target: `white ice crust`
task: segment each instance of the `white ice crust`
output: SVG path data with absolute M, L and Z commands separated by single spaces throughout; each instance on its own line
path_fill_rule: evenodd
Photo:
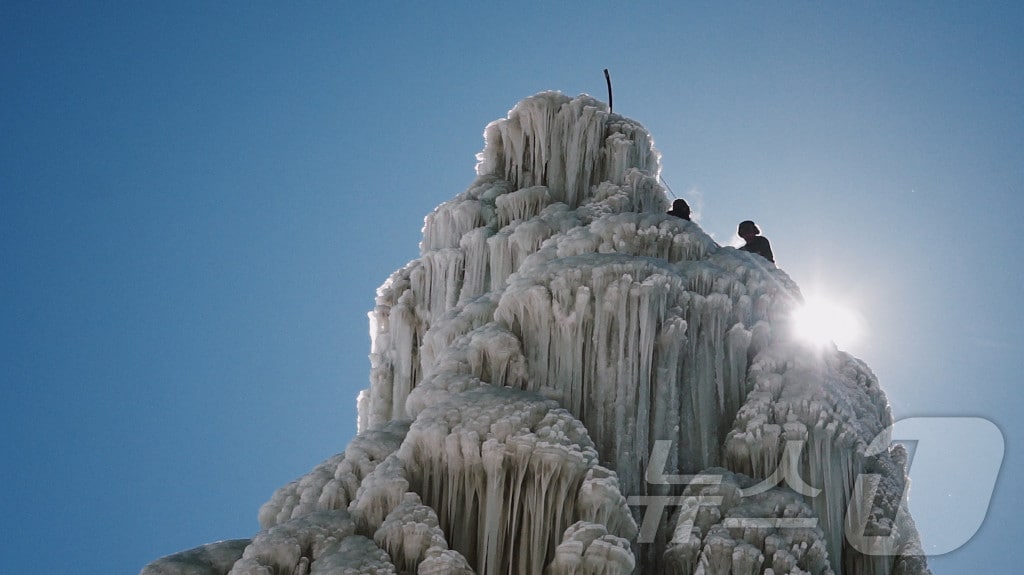
M 646 129 L 591 97 L 545 92 L 522 101 L 504 119 L 488 124 L 474 184 L 425 217 L 420 257 L 395 272 L 379 289 L 370 320 L 370 385 L 359 397 L 359 434 L 346 449 L 274 494 L 258 513 L 263 531 L 251 541 L 216 544 L 158 560 L 142 573 L 435 573 L 522 574 L 729 573 L 900 574 L 928 573 L 911 520 L 896 520 L 906 479 L 906 453 L 879 436 L 893 422 L 886 398 L 868 367 L 843 351 L 800 344 L 789 335 L 788 316 L 801 299 L 798 287 L 782 270 L 756 255 L 717 245 L 697 224 L 665 214 L 669 203 L 659 182 L 660 158 Z M 642 541 L 643 504 L 628 506 L 632 498 L 670 497 L 682 502 L 659 519 L 653 541 Z M 657 471 L 664 476 L 702 475 L 718 478 L 707 484 L 653 481 L 649 466 L 656 443 L 670 448 Z M 882 553 L 866 553 L 843 536 L 851 523 L 887 545 Z

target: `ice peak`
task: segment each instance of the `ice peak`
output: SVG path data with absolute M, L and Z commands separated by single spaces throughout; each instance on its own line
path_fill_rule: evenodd
M 511 182 L 516 190 L 542 184 L 549 189 L 553 199 L 575 208 L 587 197 L 592 187 L 602 182 L 620 185 L 629 169 L 634 168 L 656 178 L 660 172 L 660 154 L 653 148 L 653 141 L 645 128 L 636 122 L 609 112 L 606 104 L 587 95 L 571 98 L 559 92 L 547 91 L 522 100 L 509 112 L 507 118 L 492 122 L 485 129 L 486 148 L 478 155 L 477 175 L 492 175 Z

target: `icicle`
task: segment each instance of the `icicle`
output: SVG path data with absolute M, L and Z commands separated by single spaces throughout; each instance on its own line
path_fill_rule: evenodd
M 421 371 L 428 376 L 436 369 L 436 364 L 457 338 L 489 323 L 497 306 L 497 300 L 492 296 L 484 296 L 466 303 L 451 311 L 438 319 L 424 335 L 421 351 Z
M 617 476 L 613 471 L 600 466 L 594 466 L 587 471 L 586 477 L 579 491 L 576 506 L 576 517 L 583 521 L 602 525 L 610 532 L 631 540 L 637 536 L 638 528 L 626 504 L 625 498 L 620 491 Z
M 632 573 L 635 567 L 635 560 L 627 540 L 609 534 L 603 525 L 579 521 L 568 527 L 555 553 L 555 558 L 544 571 L 544 575 L 626 575 Z
M 459 305 L 463 305 L 484 294 L 490 289 L 490 264 L 489 249 L 487 241 L 489 234 L 488 228 L 478 228 L 464 235 L 460 241 L 459 246 L 464 254 L 464 273 L 463 280 L 458 301 Z
M 348 509 L 357 522 L 361 533 L 372 534 L 377 530 L 391 511 L 402 502 L 404 495 L 409 489 L 409 483 L 405 462 L 395 454 L 391 454 L 369 474 L 360 484 L 355 497 L 349 505 Z
M 419 496 L 412 492 L 404 494 L 402 502 L 391 511 L 374 535 L 374 541 L 390 554 L 400 572 L 413 572 L 426 557 L 431 548 L 447 549 L 444 533 L 440 529 L 436 514 L 433 509 L 422 504 Z
M 440 205 L 430 214 L 425 218 L 423 232 L 424 236 L 421 245 L 421 254 L 444 249 L 458 247 L 464 235 L 486 224 L 484 208 L 480 201 L 464 197 L 460 197 Z
M 417 573 L 420 575 L 476 575 L 470 566 L 464 557 L 456 551 L 447 549 L 442 549 L 433 547 L 428 550 L 426 559 L 420 563 Z
M 502 228 L 515 221 L 526 221 L 540 214 L 545 207 L 552 202 L 546 186 L 534 186 L 499 196 L 495 200 L 497 211 L 497 227 Z

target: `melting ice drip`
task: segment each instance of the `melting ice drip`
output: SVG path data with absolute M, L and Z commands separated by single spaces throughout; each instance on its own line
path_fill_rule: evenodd
M 788 334 L 787 318 L 801 295 L 787 274 L 757 256 L 718 245 L 695 224 L 664 214 L 669 204 L 658 181 L 659 155 L 645 129 L 589 97 L 546 92 L 527 99 L 486 129 L 474 184 L 426 216 L 420 256 L 384 282 L 371 315 L 371 384 L 359 397 L 359 433 L 346 450 L 275 493 L 260 511 L 261 532 L 254 539 L 213 544 L 157 560 L 142 571 L 156 573 L 426 573 L 533 574 L 718 573 L 927 574 L 913 522 L 894 523 L 906 479 L 906 454 L 898 447 L 867 449 L 892 420 L 886 400 L 868 367 L 840 350 L 805 347 Z M 844 538 L 844 522 L 891 542 L 884 554 L 864 554 Z M 654 498 L 675 503 L 651 524 L 641 507 L 626 505 Z M 774 479 L 783 468 L 800 477 L 801 494 Z M 685 485 L 654 478 L 699 474 L 716 480 Z M 855 481 L 862 473 L 875 478 L 873 496 Z M 651 456 L 660 444 L 664 449 L 651 468 Z

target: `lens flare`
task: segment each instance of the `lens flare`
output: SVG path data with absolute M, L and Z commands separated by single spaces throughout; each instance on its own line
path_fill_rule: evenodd
M 793 315 L 793 323 L 796 335 L 802 339 L 812 343 L 825 345 L 831 342 L 837 345 L 847 345 L 857 339 L 861 331 L 861 323 L 856 314 L 846 307 L 820 297 L 811 297 L 806 300 L 805 304 L 796 310 Z

